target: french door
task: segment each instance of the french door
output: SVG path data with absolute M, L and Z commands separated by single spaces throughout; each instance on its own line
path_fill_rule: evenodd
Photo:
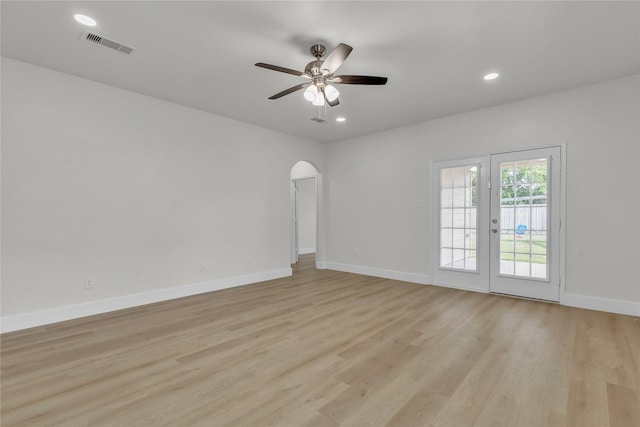
M 553 301 L 560 301 L 560 231 L 561 147 L 552 147 L 495 154 L 482 157 L 435 163 L 432 192 L 438 200 L 431 199 L 437 226 L 432 227 L 436 238 L 432 244 L 432 253 L 436 254 L 432 271 L 433 283 L 457 287 Z
M 560 147 L 549 148 L 491 155 L 490 260 L 490 291 L 495 292 L 553 301 L 559 301 L 560 276 L 559 271 L 560 203 Z
M 433 284 L 452 286 L 463 289 L 476 290 L 488 290 L 489 270 L 489 229 L 485 225 L 489 220 L 489 210 L 483 207 L 489 205 L 489 195 L 488 186 L 480 184 L 488 182 L 488 158 L 478 157 L 436 163 L 432 169 L 431 205 L 433 222 L 431 227 L 433 236 L 431 249 L 433 264 L 431 269 Z

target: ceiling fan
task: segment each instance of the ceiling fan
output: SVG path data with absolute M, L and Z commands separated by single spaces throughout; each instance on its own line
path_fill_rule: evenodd
M 268 98 L 276 99 L 305 88 L 304 97 L 314 105 L 322 107 L 326 103 L 332 107 L 339 104 L 339 92 L 332 84 L 385 85 L 388 79 L 384 77 L 353 75 L 333 75 L 349 55 L 353 48 L 347 44 L 341 43 L 322 60 L 326 50 L 325 46 L 318 44 L 313 45 L 310 50 L 316 59 L 308 63 L 303 72 L 279 66 L 258 62 L 256 66 L 302 77 L 310 81 L 291 87 Z

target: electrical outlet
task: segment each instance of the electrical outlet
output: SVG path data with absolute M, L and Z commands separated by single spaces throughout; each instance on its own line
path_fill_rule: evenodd
M 86 289 L 93 289 L 95 286 L 95 279 L 92 277 L 87 277 L 85 278 L 84 287 Z
M 200 273 L 201 271 L 203 273 L 207 271 L 207 266 L 204 264 L 200 264 Z
M 253 265 L 253 259 L 250 257 L 248 257 L 248 265 L 251 266 Z
M 354 249 L 354 257 L 358 258 L 359 256 L 359 251 L 358 249 Z

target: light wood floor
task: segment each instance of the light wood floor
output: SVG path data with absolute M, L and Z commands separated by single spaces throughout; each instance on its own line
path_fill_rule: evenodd
M 284 426 L 627 426 L 640 427 L 640 321 L 632 317 L 570 308 L 552 304 L 313 269 L 313 255 L 302 258 L 292 277 L 2 335 L 2 426 Z

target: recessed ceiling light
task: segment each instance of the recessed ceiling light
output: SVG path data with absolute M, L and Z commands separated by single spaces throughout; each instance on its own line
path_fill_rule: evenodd
M 499 75 L 498 73 L 493 72 L 488 74 L 487 73 L 484 77 L 484 80 L 492 80 L 496 79 Z
M 75 14 L 74 17 L 75 20 L 80 23 L 87 26 L 91 26 L 92 27 L 96 25 L 96 21 L 92 18 L 88 16 L 80 14 Z
M 336 122 L 345 122 L 346 120 L 346 118 L 344 117 L 337 117 L 336 120 Z

